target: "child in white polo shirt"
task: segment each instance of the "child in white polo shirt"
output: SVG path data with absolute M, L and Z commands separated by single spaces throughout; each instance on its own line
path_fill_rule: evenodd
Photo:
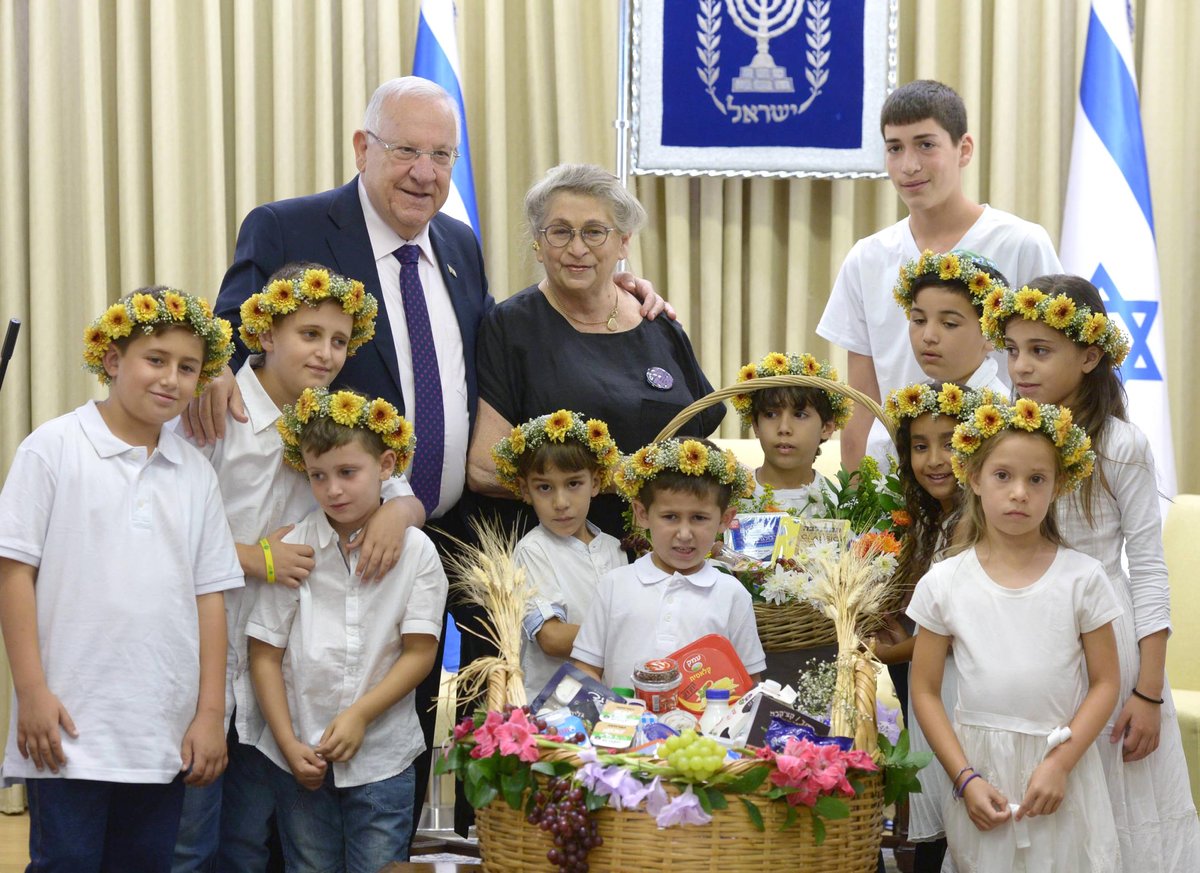
M 611 470 L 620 457 L 605 422 L 563 409 L 535 418 L 519 426 L 492 449 L 498 480 L 532 506 L 540 523 L 517 543 L 513 556 L 515 565 L 524 567 L 536 592 L 528 607 L 523 624 L 526 637 L 521 656 L 527 699 L 533 700 L 569 655 L 581 622 L 590 605 L 601 576 L 627 562 L 619 540 L 600 531 L 587 517 L 592 498 L 609 483 Z
M 19 447 L 0 497 L 0 620 L 14 679 L 15 701 L 4 763 L 4 778 L 25 781 L 30 805 L 30 870 L 170 870 L 185 785 L 209 785 L 224 770 L 224 591 L 242 586 L 242 575 L 212 468 L 165 424 L 180 413 L 202 383 L 223 368 L 232 351 L 230 324 L 214 317 L 207 302 L 171 288 L 142 288 L 113 305 L 85 331 L 84 363 L 110 389 L 107 400 L 89 403 L 36 429 Z
M 235 375 L 250 420 L 242 423 L 227 411 L 223 438 L 200 447 L 215 468 L 246 581 L 246 589 L 226 598 L 228 641 L 226 704 L 233 725 L 229 734 L 229 765 L 219 784 L 187 790 L 172 873 L 202 873 L 216 864 L 222 870 L 266 870 L 274 797 L 268 776 L 273 766 L 255 746 L 266 727 L 250 683 L 246 622 L 260 591 L 269 583 L 297 587 L 313 567 L 311 547 L 282 541 L 285 534 L 315 507 L 307 478 L 282 462 L 282 447 L 276 427 L 283 406 L 295 402 L 306 387 L 328 387 L 351 355 L 373 336 L 378 303 L 361 285 L 312 262 L 293 262 L 282 267 L 242 307 L 239 335 L 251 354 Z M 386 496 L 395 497 L 360 538 L 364 555 L 374 556 L 359 563 L 367 578 L 379 577 L 397 561 L 404 525 L 396 516 L 399 503 L 420 504 L 399 479 Z
M 374 873 L 392 861 L 406 861 L 416 794 L 413 762 L 425 749 L 415 709 L 413 691 L 434 667 L 448 584 L 434 544 L 420 530 L 408 528 L 399 562 L 377 583 L 365 583 L 355 572 L 360 553 L 347 547 L 380 508 L 382 483 L 401 472 L 412 457 L 414 431 L 390 403 L 351 392 L 307 388 L 280 421 L 285 461 L 307 472 L 318 507 L 283 538 L 313 548 L 314 568 L 297 590 L 276 585 L 262 591 L 249 619 L 251 671 L 260 705 L 270 730 L 259 739 L 259 747 L 277 766 L 273 771 L 284 853 L 289 869 Z
M 737 579 L 715 568 L 707 559 L 713 544 L 735 515 L 731 499 L 749 497 L 753 491 L 753 479 L 728 450 L 723 452 L 706 439 L 670 439 L 645 446 L 619 464 L 615 484 L 632 504 L 636 523 L 649 531 L 653 551 L 629 565 L 612 571 L 603 580 L 575 640 L 571 657 L 580 668 L 611 686 L 631 686 L 633 669 L 641 662 L 663 656 L 707 634 L 716 633 L 729 639 L 748 673 L 756 682 L 766 665 L 749 594 Z

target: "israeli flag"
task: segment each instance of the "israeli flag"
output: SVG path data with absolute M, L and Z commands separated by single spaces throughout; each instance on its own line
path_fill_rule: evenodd
M 422 0 L 420 11 L 412 74 L 435 82 L 447 90 L 457 103 L 461 125 L 461 134 L 458 149 L 460 155 L 453 168 L 450 193 L 442 211 L 470 225 L 479 239 L 480 225 L 476 202 L 463 96 L 460 81 L 461 77 L 455 27 L 456 9 L 452 0 Z
M 1088 278 L 1103 293 L 1109 313 L 1117 317 L 1130 335 L 1133 344 L 1122 369 L 1129 401 L 1129 418 L 1147 433 L 1154 455 L 1161 493 L 1171 498 L 1176 492 L 1175 467 L 1166 381 L 1165 351 L 1155 231 L 1132 50 L 1132 16 L 1126 0 L 1093 0 L 1088 26 L 1064 214 L 1060 256 L 1066 271 Z

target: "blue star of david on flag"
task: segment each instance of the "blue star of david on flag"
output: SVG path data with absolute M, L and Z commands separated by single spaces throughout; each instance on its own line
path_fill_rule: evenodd
M 1160 304 L 1155 300 L 1126 300 L 1101 263 L 1090 280 L 1102 293 L 1109 313 L 1118 316 L 1131 338 L 1131 349 L 1121 369 L 1124 381 L 1137 380 L 1162 381 L 1162 376 L 1154 358 L 1150 343 L 1150 332 Z

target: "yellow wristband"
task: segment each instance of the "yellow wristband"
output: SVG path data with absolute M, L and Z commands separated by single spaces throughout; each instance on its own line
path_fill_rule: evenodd
M 271 546 L 267 538 L 263 538 L 258 542 L 264 553 L 266 576 L 266 582 L 273 585 L 276 581 L 276 574 Z

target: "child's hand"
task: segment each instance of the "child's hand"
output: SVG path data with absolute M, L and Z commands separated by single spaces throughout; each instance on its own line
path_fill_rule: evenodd
M 314 791 L 320 788 L 324 781 L 328 763 L 311 747 L 296 740 L 285 748 L 281 749 L 295 778 L 299 784 L 307 790 Z
M 1052 756 L 1042 761 L 1034 771 L 1019 809 L 1016 813 L 1016 820 L 1041 815 L 1049 815 L 1056 812 L 1065 794 L 1068 773 Z
M 197 712 L 184 737 L 181 748 L 181 772 L 187 774 L 184 779 L 185 784 L 200 787 L 209 785 L 223 772 L 227 764 L 227 748 L 223 717 L 211 712 Z
M 39 772 L 48 767 L 52 773 L 58 774 L 59 767 L 67 765 L 67 759 L 63 750 L 59 726 L 72 738 L 78 738 L 78 732 L 69 714 L 57 697 L 44 684 L 28 693 L 17 695 L 17 749 L 24 758 L 31 759 Z
M 342 763 L 351 760 L 362 745 L 367 723 L 352 706 L 337 715 L 328 725 L 316 747 L 316 752 L 329 761 Z
M 1123 759 L 1127 762 L 1141 760 L 1157 749 L 1161 730 L 1161 706 L 1141 699 L 1131 695 L 1126 701 L 1117 718 L 1110 736 L 1110 742 L 1115 743 L 1123 739 Z
M 969 817 L 979 830 L 988 831 L 1009 820 L 1011 813 L 1007 800 L 1001 792 L 983 778 L 973 778 L 966 786 L 962 800 L 966 804 Z
M 298 588 L 315 567 L 314 550 L 311 546 L 295 543 L 283 542 L 282 538 L 294 528 L 294 523 L 279 528 L 267 537 L 271 548 L 277 582 L 293 589 Z
M 399 560 L 407 528 L 419 521 L 412 511 L 415 507 L 411 506 L 410 501 L 414 501 L 419 508 L 420 504 L 415 498 L 395 498 L 384 502 L 354 539 L 346 548 L 347 552 L 357 549 L 361 551 L 356 573 L 364 582 L 379 581 L 392 569 Z

